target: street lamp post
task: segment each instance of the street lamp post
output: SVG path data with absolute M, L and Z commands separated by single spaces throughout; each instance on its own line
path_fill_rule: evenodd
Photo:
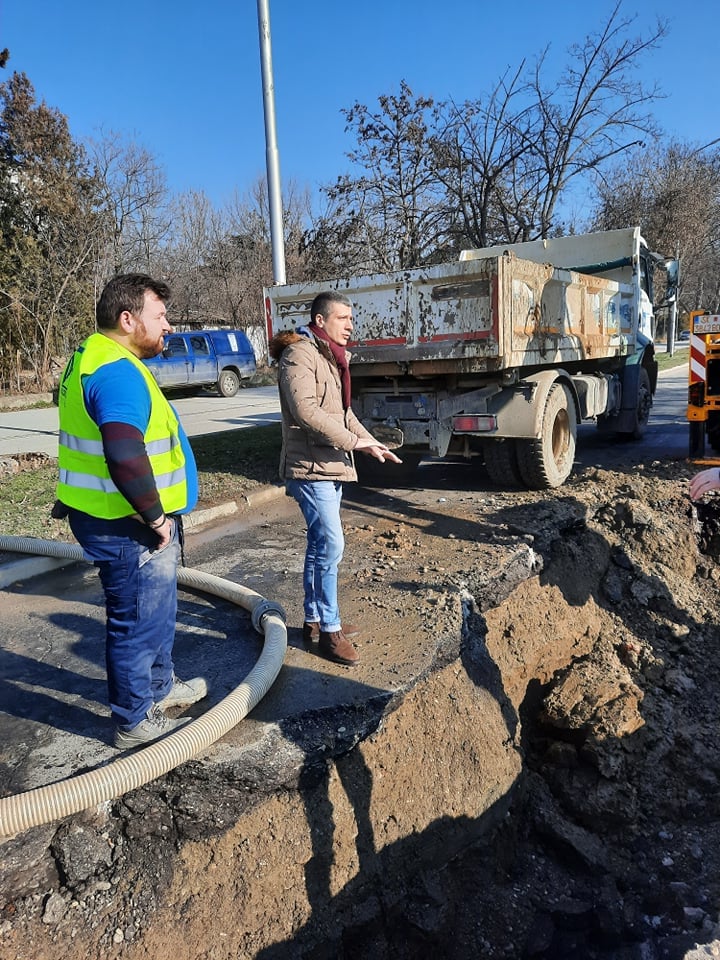
M 257 4 L 262 76 L 266 149 L 266 161 L 274 284 L 281 285 L 286 283 L 283 223 L 282 198 L 280 177 L 279 154 L 277 145 L 271 43 L 269 8 L 269 0 L 257 0 Z

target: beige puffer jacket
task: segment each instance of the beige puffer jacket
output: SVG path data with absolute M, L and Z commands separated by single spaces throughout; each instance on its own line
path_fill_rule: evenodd
M 279 474 L 282 479 L 356 481 L 357 477 L 352 453 L 359 437 L 372 437 L 350 409 L 343 411 L 340 373 L 327 344 L 309 332 L 307 336 L 284 330 L 271 340 L 269 351 L 279 365 L 278 380 L 282 418 L 282 448 Z

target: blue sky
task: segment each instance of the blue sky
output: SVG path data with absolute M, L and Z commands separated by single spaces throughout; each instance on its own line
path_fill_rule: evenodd
M 126 0 L 121 4 L 82 0 L 0 0 L 0 49 L 8 47 L 12 56 L 1 80 L 13 70 L 26 72 L 38 97 L 67 115 L 73 135 L 79 139 L 112 130 L 143 144 L 165 170 L 171 191 L 203 190 L 217 206 L 229 200 L 236 190 L 243 197 L 265 172 L 265 148 L 256 0 Z M 585 4 L 572 0 L 493 2 L 489 0 L 366 0 L 348 5 L 338 0 L 269 0 L 281 178 L 315 190 L 349 168 L 345 155 L 353 146 L 340 111 L 358 101 L 375 107 L 378 95 L 397 92 L 404 78 L 415 94 L 460 100 L 481 96 L 507 70 L 535 57 L 550 43 L 552 60 L 564 61 L 566 48 L 605 22 L 615 3 L 600 0 Z M 657 82 L 667 97 L 653 111 L 667 133 L 700 146 L 720 136 L 720 109 L 713 72 L 720 39 L 715 0 L 624 0 L 622 15 L 637 16 L 633 30 L 645 33 L 659 15 L 669 21 L 670 34 L 659 49 L 644 60 L 641 77 L 650 84 Z

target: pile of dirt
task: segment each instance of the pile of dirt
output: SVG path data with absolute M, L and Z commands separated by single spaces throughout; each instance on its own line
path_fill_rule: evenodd
M 465 626 L 466 641 L 485 645 L 500 673 L 504 691 L 521 722 L 516 732 L 525 769 L 521 790 L 506 821 L 489 843 L 474 845 L 434 876 L 416 877 L 425 910 L 416 905 L 385 927 L 382 952 L 373 926 L 366 933 L 375 953 L 364 949 L 357 929 L 341 956 L 409 958 L 434 955 L 458 960 L 507 958 L 553 960 L 663 960 L 720 955 L 720 807 L 720 703 L 716 663 L 720 633 L 720 500 L 691 505 L 686 484 L 694 468 L 686 463 L 659 463 L 625 472 L 589 468 L 557 491 L 496 493 L 482 503 L 459 501 L 445 520 L 437 513 L 432 567 L 473 598 Z M 515 538 L 526 541 L 535 576 L 492 584 L 452 532 L 464 521 L 474 521 L 485 544 Z M 396 561 L 407 528 L 399 522 L 376 561 Z M 419 548 L 405 537 L 408 552 Z
M 516 590 L 506 603 L 487 613 L 487 640 L 496 663 L 512 656 L 513 647 L 532 651 L 532 636 L 552 631 L 560 646 L 573 637 L 579 648 L 571 662 L 546 675 L 531 665 L 519 708 L 527 778 L 512 820 L 511 837 L 501 835 L 492 851 L 471 851 L 446 872 L 452 908 L 448 923 L 460 943 L 475 943 L 476 956 L 629 960 L 678 960 L 697 944 L 708 944 L 702 956 L 720 956 L 717 925 L 720 902 L 720 811 L 717 798 L 720 773 L 719 703 L 716 664 L 719 637 L 718 502 L 715 498 L 694 508 L 687 495 L 688 465 L 657 465 L 630 475 L 590 470 L 563 491 L 542 499 L 524 494 L 501 514 L 506 525 L 530 532 L 543 563 L 538 582 L 555 586 L 561 595 L 552 611 Z

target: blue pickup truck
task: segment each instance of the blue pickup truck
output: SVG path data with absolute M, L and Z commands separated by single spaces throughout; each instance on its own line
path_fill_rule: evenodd
M 199 390 L 204 387 L 215 387 L 223 397 L 232 397 L 237 393 L 242 379 L 250 377 L 256 370 L 256 362 L 253 349 L 245 333 L 240 330 L 215 329 L 171 334 L 166 336 L 162 353 L 155 357 L 144 361 L 163 391 L 171 392 Z

